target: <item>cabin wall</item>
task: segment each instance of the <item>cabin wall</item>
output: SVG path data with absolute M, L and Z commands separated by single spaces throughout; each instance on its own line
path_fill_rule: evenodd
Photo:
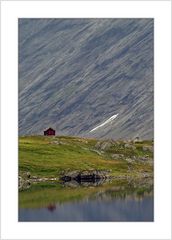
M 44 134 L 46 136 L 50 136 L 55 135 L 55 131 L 51 130 L 47 130 L 49 131 L 45 131 Z

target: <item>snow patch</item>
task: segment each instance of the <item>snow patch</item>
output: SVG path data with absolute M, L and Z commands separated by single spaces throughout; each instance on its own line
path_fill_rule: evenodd
M 111 116 L 110 118 L 101 124 L 91 130 L 90 132 L 92 132 L 98 129 L 99 128 L 103 127 L 103 126 L 112 122 L 118 115 L 118 114 Z

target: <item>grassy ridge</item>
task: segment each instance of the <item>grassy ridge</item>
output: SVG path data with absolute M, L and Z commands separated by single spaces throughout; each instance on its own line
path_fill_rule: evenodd
M 129 148 L 125 147 L 125 142 L 118 142 L 118 144 L 112 144 L 107 148 L 102 151 L 101 149 L 97 150 L 96 145 L 99 140 L 93 139 L 89 139 L 74 137 L 67 137 L 63 136 L 59 137 L 31 136 L 19 137 L 19 172 L 24 172 L 29 171 L 33 177 L 33 175 L 40 177 L 58 177 L 62 171 L 71 170 L 89 170 L 93 169 L 102 170 L 111 170 L 111 174 L 115 176 L 122 175 L 137 175 L 140 173 L 146 172 L 151 173 L 153 170 L 153 166 L 146 161 L 131 161 L 133 162 L 126 161 L 126 158 L 130 158 L 134 157 L 137 158 L 146 156 L 152 159 L 154 154 L 148 150 L 143 150 L 143 146 L 152 146 L 152 141 L 145 141 L 131 144 L 135 147 L 133 148 Z M 113 154 L 123 154 L 123 158 L 121 159 L 117 157 L 113 158 Z

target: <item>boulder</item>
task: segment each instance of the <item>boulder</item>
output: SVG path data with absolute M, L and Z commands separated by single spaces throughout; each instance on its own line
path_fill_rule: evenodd
M 148 161 L 152 161 L 152 158 L 144 156 L 141 157 L 140 158 L 139 156 L 138 161 L 144 161 L 142 162 Z
M 61 180 L 62 180 L 66 182 L 71 181 L 73 179 L 69 176 L 65 176 L 67 175 L 63 176 L 62 175 Z
M 144 142 L 138 137 L 136 137 L 133 139 L 133 143 L 139 143 Z
M 112 145 L 116 145 L 115 144 L 112 140 L 108 141 L 98 141 L 95 146 L 95 148 L 101 150 L 105 151 L 109 149 Z
M 30 188 L 31 184 L 29 180 L 27 180 L 23 179 L 20 175 L 19 177 L 18 186 L 19 187 L 19 191 L 20 191 Z
M 122 154 L 113 154 L 110 156 L 114 159 L 120 159 L 124 158 L 124 155 Z
M 134 146 L 135 145 L 129 144 L 128 143 L 124 145 L 124 147 L 129 149 L 136 150 L 136 147 Z
M 52 144 L 60 145 L 59 144 L 60 142 L 56 140 L 57 141 L 53 141 Z
M 73 170 L 75 171 L 66 172 L 65 175 L 66 175 L 72 178 L 72 179 L 78 176 L 79 173 L 80 175 L 80 171 L 78 170 Z
M 22 178 L 27 179 L 29 179 L 31 176 L 30 172 L 23 172 L 22 174 Z
M 100 150 L 107 150 L 114 144 L 112 142 L 106 141 L 108 142 L 104 142 L 102 143 L 100 148 L 102 149 Z
M 143 146 L 142 149 L 144 151 L 154 152 L 153 151 L 153 146 Z
M 103 179 L 108 177 L 110 170 L 87 170 L 81 171 L 77 170 L 75 171 L 67 172 L 62 175 L 60 179 L 63 181 L 73 181 L 71 180 L 80 181 L 78 182 L 83 181 L 93 181 L 99 179 Z
M 95 145 L 95 148 L 100 149 L 102 142 L 98 141 Z
M 131 163 L 135 161 L 136 160 L 134 160 L 131 158 L 126 158 L 125 160 L 129 163 Z

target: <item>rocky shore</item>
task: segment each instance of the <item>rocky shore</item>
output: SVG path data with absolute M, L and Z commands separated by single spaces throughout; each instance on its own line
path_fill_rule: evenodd
M 29 172 L 22 174 L 22 176 L 19 176 L 19 182 L 18 180 L 19 187 L 19 191 L 22 191 L 27 189 L 30 188 L 31 184 L 36 183 L 42 182 L 61 183 L 62 185 L 71 187 L 72 186 L 96 186 L 101 185 L 105 183 L 117 180 L 126 180 L 129 182 L 133 181 L 131 182 L 137 181 L 135 182 L 142 181 L 147 181 L 152 180 L 153 182 L 153 175 L 149 173 L 143 172 L 145 173 L 140 173 L 139 172 L 137 176 L 132 176 L 128 174 L 122 174 L 117 176 L 111 175 L 111 171 L 109 170 L 90 170 L 84 171 L 77 170 L 73 171 L 61 172 L 61 173 L 60 177 L 52 177 L 54 178 L 47 177 L 43 177 L 31 176 Z

